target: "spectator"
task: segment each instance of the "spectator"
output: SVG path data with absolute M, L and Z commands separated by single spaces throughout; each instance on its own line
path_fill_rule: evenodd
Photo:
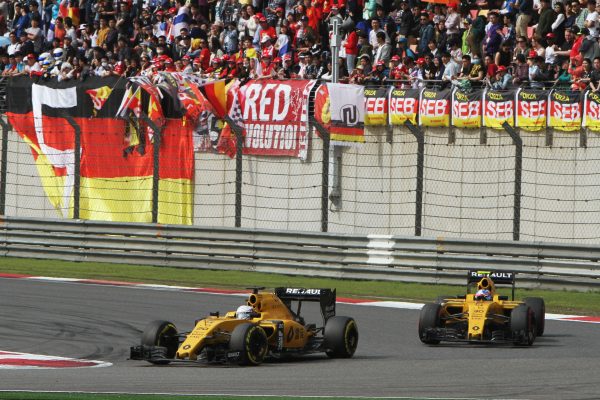
M 565 7 L 562 2 L 556 2 L 554 6 L 554 10 L 557 16 L 555 21 L 551 24 L 552 32 L 550 32 L 554 34 L 555 42 L 554 42 L 557 46 L 561 46 L 565 40 L 566 18 L 566 14 Z
M 528 37 L 527 28 L 529 24 L 533 17 L 534 10 L 533 9 L 533 0 L 517 0 L 513 7 L 518 10 L 518 14 L 516 24 L 516 32 L 517 36 Z
M 420 26 L 418 44 L 417 50 L 419 55 L 422 56 L 427 52 L 428 46 L 429 41 L 433 39 L 434 34 L 434 30 L 433 26 L 430 22 L 429 17 L 427 13 L 422 13 L 420 17 Z
M 552 32 L 552 25 L 557 18 L 557 14 L 552 8 L 550 2 L 552 0 L 540 0 L 541 2 L 540 15 L 536 30 L 536 35 L 540 38 L 545 38 L 548 33 Z M 589 0 L 594 1 L 596 0 Z
M 397 32 L 400 38 L 404 38 L 408 37 L 412 30 L 415 18 L 410 9 L 409 4 L 407 0 L 401 0 L 400 5 L 400 9 L 397 13 L 396 19 L 395 21 L 398 27 L 398 31 Z
M 499 16 L 496 12 L 492 12 L 488 14 L 489 23 L 489 27 L 486 32 L 485 39 L 483 44 L 485 51 L 485 55 L 489 55 L 494 57 L 496 53 L 499 49 L 503 39 L 502 32 L 502 26 L 499 21 Z
M 386 42 L 386 36 L 385 32 L 381 31 L 376 34 L 377 39 L 377 43 L 375 49 L 374 62 L 377 66 L 377 62 L 382 61 L 386 66 L 389 61 L 391 56 L 391 45 Z
M 504 66 L 499 66 L 496 72 L 494 81 L 491 85 L 492 89 L 497 90 L 504 90 L 508 89 L 510 84 L 512 81 L 512 77 Z
M 343 46 L 344 48 L 346 59 L 346 66 L 348 71 L 354 70 L 359 50 L 358 47 L 358 34 L 357 29 L 352 29 L 346 36 Z

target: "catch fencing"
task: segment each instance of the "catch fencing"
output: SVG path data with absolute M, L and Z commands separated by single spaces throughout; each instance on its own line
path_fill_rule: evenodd
M 74 151 L 66 169 L 74 172 L 53 180 L 40 165 L 40 158 L 33 157 L 30 148 L 3 119 L 0 179 L 0 214 L 10 217 L 55 218 L 62 213 L 64 218 L 165 223 L 175 220 L 197 227 L 226 227 L 348 234 L 369 234 L 456 238 L 471 240 L 542 241 L 600 245 L 600 133 L 583 128 L 569 132 L 547 128 L 539 132 L 531 132 L 507 126 L 503 129 L 443 127 L 426 127 L 412 124 L 365 127 L 364 145 L 352 147 L 330 145 L 328 132 L 314 117 L 315 112 L 311 101 L 309 144 L 306 158 L 247 155 L 243 151 L 244 142 L 238 130 L 238 148 L 231 158 L 212 150 L 192 153 L 193 177 L 187 184 L 173 172 L 163 180 L 158 171 L 182 171 L 181 155 L 173 152 L 155 158 L 151 144 L 131 146 L 124 139 L 116 151 L 123 152 L 123 164 L 135 159 L 148 159 L 139 175 L 116 180 L 101 174 L 116 166 L 103 164 L 102 151 L 93 154 Z M 89 144 L 91 137 L 98 148 L 115 146 L 103 139 L 108 127 L 98 123 L 91 130 L 89 121 L 80 119 L 59 125 L 45 125 L 45 134 L 54 126 L 57 140 L 69 140 L 70 136 L 61 136 L 62 130 L 69 131 L 76 143 Z M 57 208 L 59 193 L 52 200 L 42 186 L 63 190 L 67 179 L 72 179 L 71 210 Z M 100 176 L 92 179 L 79 173 L 82 163 L 99 165 Z M 56 142 L 55 148 L 67 147 L 67 143 Z M 190 204 L 180 202 L 190 197 Z

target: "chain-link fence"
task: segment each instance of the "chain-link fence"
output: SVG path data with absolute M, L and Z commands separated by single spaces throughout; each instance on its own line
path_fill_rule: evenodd
M 11 128 L 4 118 L 0 186 L 0 211 L 7 216 L 46 218 L 70 218 L 293 230 L 300 231 L 458 237 L 504 240 L 537 240 L 600 244 L 600 135 L 586 130 L 562 132 L 551 129 L 537 133 L 523 131 L 488 129 L 426 128 L 412 125 L 371 127 L 365 128 L 365 143 L 359 146 L 342 147 L 330 145 L 327 130 L 313 120 L 310 125 L 307 158 L 248 155 L 241 148 L 232 158 L 212 152 L 193 152 L 191 128 L 180 120 L 170 120 L 162 131 L 151 136 L 138 134 L 151 128 L 143 121 L 116 120 L 108 124 L 81 118 L 69 121 L 58 116 L 43 121 L 45 142 L 35 142 L 35 122 Z M 144 135 L 151 138 L 147 144 L 139 141 Z M 160 138 L 160 151 L 155 145 Z

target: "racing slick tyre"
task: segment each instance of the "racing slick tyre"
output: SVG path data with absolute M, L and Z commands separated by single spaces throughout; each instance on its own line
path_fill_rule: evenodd
M 324 348 L 325 346 L 327 356 L 331 358 L 351 358 L 355 352 L 358 344 L 359 335 L 357 325 L 353 318 L 340 316 L 333 316 L 328 319 L 325 325 L 324 332 Z
M 258 365 L 262 363 L 268 352 L 268 342 L 266 333 L 260 326 L 249 323 L 244 323 L 235 327 L 231 335 L 229 346 L 229 350 L 233 352 L 239 352 L 238 365 Z
M 526 305 L 530 307 L 534 314 L 535 318 L 536 336 L 542 336 L 544 332 L 545 324 L 545 303 L 543 298 L 535 297 L 528 297 L 523 300 Z
M 156 346 L 165 347 L 167 351 L 165 360 L 147 360 L 153 364 L 162 365 L 168 364 L 171 362 L 166 359 L 173 359 L 177 351 L 179 344 L 179 339 L 177 330 L 174 324 L 168 321 L 156 320 L 151 322 L 145 327 L 142 335 L 141 344 L 144 346 Z
M 535 340 L 536 334 L 535 317 L 533 312 L 529 306 L 525 305 L 520 305 L 512 310 L 511 314 L 510 327 L 513 337 L 513 343 L 516 345 L 527 346 L 531 346 Z
M 428 330 L 435 328 L 440 328 L 442 325 L 440 316 L 442 308 L 439 303 L 428 303 L 423 306 L 420 313 L 418 330 L 420 339 L 423 343 L 427 344 L 431 344 L 435 345 L 440 343 L 440 340 L 436 339 L 431 339 L 428 334 Z

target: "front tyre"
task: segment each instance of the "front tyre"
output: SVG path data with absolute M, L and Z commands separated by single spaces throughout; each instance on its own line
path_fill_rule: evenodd
M 526 305 L 530 307 L 534 314 L 535 320 L 536 336 L 542 336 L 544 332 L 545 326 L 545 303 L 543 298 L 535 297 L 528 297 L 523 300 Z
M 179 338 L 177 330 L 174 324 L 168 321 L 156 320 L 151 322 L 145 327 L 142 335 L 141 344 L 144 346 L 155 346 L 164 347 L 167 349 L 166 358 L 171 359 L 175 357 L 179 344 Z M 161 365 L 169 364 L 170 360 L 150 360 L 148 361 L 154 364 Z
M 249 323 L 244 323 L 235 327 L 231 335 L 229 346 L 230 351 L 235 352 L 239 352 L 239 365 L 258 365 L 262 363 L 268 352 L 268 342 L 266 333 L 260 326 Z
M 442 327 L 441 318 L 441 314 L 442 306 L 438 303 L 427 303 L 422 308 L 420 313 L 418 329 L 419 337 L 422 342 L 426 344 L 435 345 L 439 344 L 441 340 L 431 338 L 431 330 Z
M 351 358 L 355 352 L 357 348 L 359 336 L 358 330 L 356 322 L 353 318 L 340 316 L 333 316 L 328 319 L 325 325 L 324 332 L 324 346 L 326 350 L 326 354 L 331 358 Z

